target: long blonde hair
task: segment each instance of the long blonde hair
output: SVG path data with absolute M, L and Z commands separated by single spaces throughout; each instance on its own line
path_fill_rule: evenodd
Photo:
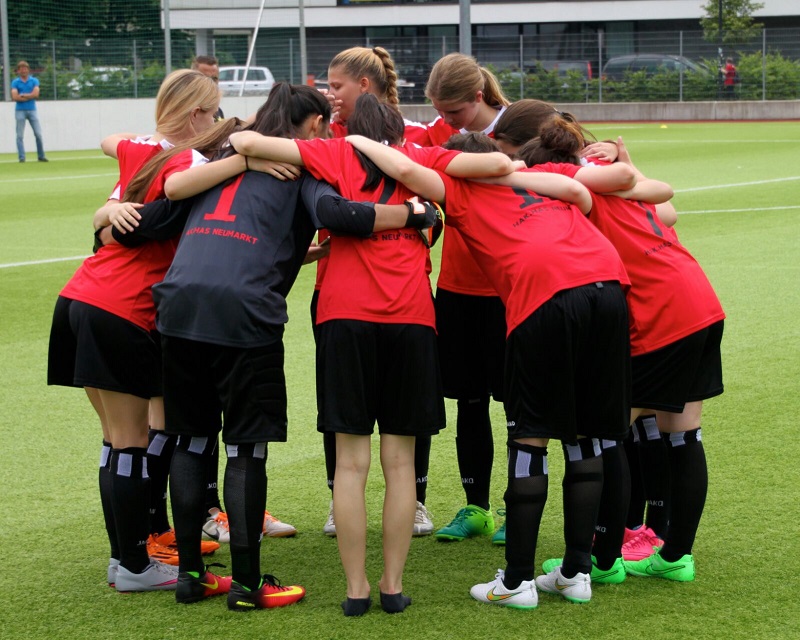
M 429 99 L 444 102 L 474 102 L 478 91 L 482 91 L 484 102 L 493 107 L 511 105 L 509 100 L 504 94 L 498 80 L 491 71 L 479 65 L 475 58 L 458 53 L 451 53 L 438 60 L 432 69 L 424 92 Z
M 184 131 L 194 109 L 199 108 L 203 111 L 209 111 L 217 108 L 220 93 L 216 82 L 198 71 L 185 69 L 175 71 L 168 75 L 162 83 L 156 98 L 156 130 L 168 140 L 178 135 Z
M 340 68 L 344 74 L 354 79 L 367 77 L 375 88 L 379 98 L 388 104 L 395 106 L 399 105 L 399 97 L 397 89 L 397 74 L 394 62 L 387 50 L 381 47 L 377 46 L 372 48 L 362 47 L 353 47 L 340 52 L 330 61 L 329 68 Z

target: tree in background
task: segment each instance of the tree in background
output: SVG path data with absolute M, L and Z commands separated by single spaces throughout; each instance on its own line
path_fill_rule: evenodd
M 700 23 L 704 31 L 704 38 L 710 42 L 728 43 L 733 42 L 741 42 L 753 39 L 759 34 L 764 25 L 753 20 L 752 13 L 764 7 L 763 3 L 746 0 L 707 0 L 702 9 L 705 15 L 701 18 Z M 722 38 L 720 39 L 719 29 L 720 5 L 722 6 Z
M 152 37 L 160 34 L 160 0 L 8 0 L 9 35 L 11 39 L 29 40 L 74 39 L 88 40 L 108 36 Z

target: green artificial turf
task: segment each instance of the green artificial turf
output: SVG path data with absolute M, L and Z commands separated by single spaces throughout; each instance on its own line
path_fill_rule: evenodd
M 335 541 L 321 534 L 329 503 L 320 435 L 315 430 L 314 362 L 308 308 L 314 277 L 313 267 L 304 269 L 289 299 L 290 318 L 285 337 L 290 426 L 288 443 L 270 447 L 268 508 L 300 530 L 296 539 L 265 539 L 262 549 L 263 568 L 286 582 L 303 584 L 308 598 L 293 607 L 245 614 L 228 613 L 223 598 L 178 607 L 171 593 L 118 594 L 105 585 L 108 548 L 97 491 L 97 468 L 101 439 L 98 422 L 81 390 L 45 386 L 47 342 L 52 309 L 58 292 L 81 262 L 76 259 L 8 267 L 4 265 L 85 256 L 91 248 L 91 216 L 113 187 L 116 166 L 93 151 L 49 154 L 50 164 L 17 164 L 13 156 L 0 156 L 0 319 L 0 484 L 5 502 L 0 537 L 0 636 L 11 638 L 340 638 L 694 638 L 783 638 L 795 635 L 800 613 L 796 598 L 800 561 L 796 550 L 800 445 L 796 436 L 800 371 L 800 216 L 799 124 L 792 123 L 677 124 L 591 125 L 600 140 L 622 134 L 635 161 L 647 175 L 668 181 L 675 187 L 679 237 L 706 269 L 728 315 L 722 347 L 726 393 L 707 403 L 702 427 L 710 474 L 708 501 L 694 550 L 698 580 L 689 584 L 631 578 L 619 586 L 596 586 L 591 604 L 578 606 L 542 593 L 538 611 L 509 610 L 476 603 L 467 594 L 472 583 L 488 581 L 504 563 L 502 550 L 483 538 L 444 545 L 431 537 L 413 540 L 403 587 L 415 602 L 404 614 L 389 617 L 376 608 L 361 619 L 344 619 L 338 605 L 346 590 Z M 464 502 L 455 460 L 455 405 L 448 401 L 448 428 L 433 440 L 427 504 L 438 527 L 446 524 Z M 541 529 L 536 565 L 563 552 L 560 488 L 563 466 L 558 444 L 550 446 L 550 495 Z M 369 574 L 375 593 L 380 572 L 380 518 L 382 479 L 376 455 L 368 487 L 369 532 Z M 501 507 L 505 472 L 504 421 L 501 406 L 492 405 L 496 439 L 492 497 L 494 509 Z M 214 559 L 228 564 L 230 555 L 224 546 Z

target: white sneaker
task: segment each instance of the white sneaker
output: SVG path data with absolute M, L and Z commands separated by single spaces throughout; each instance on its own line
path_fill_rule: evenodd
M 115 586 L 118 569 L 120 564 L 120 559 L 110 558 L 107 570 L 107 581 L 109 586 L 113 588 Z
M 520 609 L 535 609 L 538 605 L 538 595 L 534 581 L 524 581 L 514 590 L 507 589 L 503 583 L 504 571 L 499 569 L 493 581 L 474 585 L 470 590 L 471 597 L 481 602 Z
M 434 530 L 434 525 L 430 515 L 425 506 L 417 500 L 415 518 L 413 528 L 413 536 L 424 536 L 432 534 Z
M 120 565 L 117 570 L 115 587 L 118 592 L 143 591 L 166 590 L 176 590 L 178 575 L 178 567 L 167 565 L 157 561 L 152 561 L 141 573 L 134 573 Z
M 331 501 L 328 516 L 324 526 L 323 527 L 323 533 L 328 536 L 332 537 L 336 537 L 336 530 L 334 518 L 333 507 L 333 501 Z
M 536 585 L 540 590 L 562 596 L 567 600 L 574 603 L 588 603 L 592 596 L 590 575 L 586 573 L 577 573 L 573 578 L 567 579 L 561 573 L 561 566 L 559 566 L 548 573 L 540 576 L 535 579 Z
M 202 528 L 205 536 L 221 543 L 230 543 L 230 528 L 227 513 L 218 510 L 215 514 L 211 515 Z
M 265 514 L 263 528 L 263 535 L 270 537 L 290 537 L 297 534 L 297 529 L 293 526 L 287 523 L 283 522 L 271 515 L 269 511 L 265 511 Z

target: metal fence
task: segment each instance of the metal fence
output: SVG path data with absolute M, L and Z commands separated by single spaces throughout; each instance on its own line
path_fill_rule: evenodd
M 531 97 L 560 102 L 679 101 L 730 99 L 765 100 L 800 98 L 800 29 L 763 29 L 756 38 L 732 40 L 721 47 L 704 39 L 700 31 L 646 32 L 624 32 L 507 38 L 472 36 L 473 56 L 496 72 L 509 98 Z M 76 41 L 10 41 L 11 69 L 16 59 L 26 59 L 41 83 L 41 100 L 153 97 L 165 73 L 163 41 L 117 38 L 108 40 Z M 323 79 L 329 61 L 338 51 L 353 46 L 383 46 L 393 54 L 401 81 L 401 100 L 406 103 L 424 102 L 424 86 L 431 67 L 441 56 L 458 50 L 458 37 L 350 38 L 307 38 L 307 78 L 300 77 L 300 45 L 296 30 L 270 29 L 260 31 L 252 65 L 268 66 L 277 80 L 301 83 Z M 243 65 L 247 59 L 249 34 L 216 35 L 210 44 L 221 65 Z M 171 35 L 172 68 L 188 66 L 194 54 L 194 33 L 175 31 Z M 725 90 L 719 69 L 725 58 L 732 57 L 739 73 L 733 90 Z

